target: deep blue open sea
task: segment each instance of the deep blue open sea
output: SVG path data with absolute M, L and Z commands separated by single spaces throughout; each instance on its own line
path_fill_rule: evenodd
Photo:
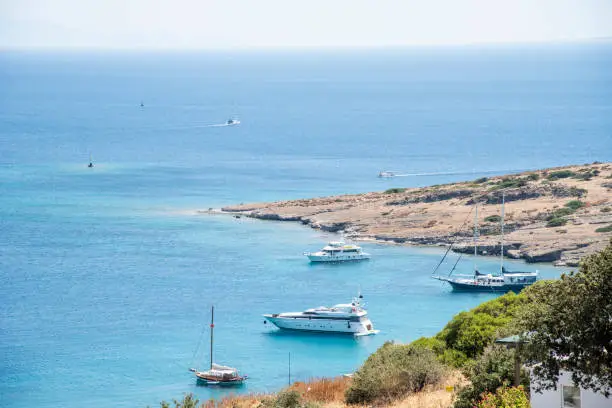
M 453 315 L 495 296 L 490 294 L 456 294 L 429 276 L 443 253 L 438 249 L 363 244 L 373 255 L 371 262 L 347 265 L 310 265 L 301 253 L 321 247 L 332 236 L 295 224 L 190 214 L 191 210 L 240 203 L 384 190 L 390 187 L 421 186 L 527 169 L 612 159 L 612 46 L 607 43 L 518 47 L 468 47 L 402 50 L 210 53 L 50 52 L 0 52 L 0 404 L 4 407 L 146 407 L 193 391 L 201 400 L 231 391 L 197 387 L 188 368 L 208 361 L 207 342 L 193 358 L 212 303 L 216 308 L 216 361 L 237 366 L 251 378 L 239 392 L 275 391 L 287 384 L 287 355 L 291 354 L 293 380 L 350 373 L 386 340 L 405 342 L 438 332 Z M 349 301 L 360 285 L 379 335 L 360 339 L 340 336 L 280 333 L 263 324 L 262 313 L 299 310 Z M 563 269 L 515 262 L 519 268 L 539 269 L 544 278 L 558 277 Z M 414 175 L 381 180 L 375 176 L 383 169 Z M 498 260 L 480 258 L 481 269 L 494 268 Z M 230 116 L 242 120 L 239 126 L 220 127 Z M 465 256 L 458 269 L 468 271 L 474 260 Z M 91 153 L 96 167 L 86 168 Z

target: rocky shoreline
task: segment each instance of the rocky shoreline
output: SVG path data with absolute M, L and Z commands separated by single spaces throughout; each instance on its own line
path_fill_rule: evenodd
M 501 255 L 500 218 L 502 190 L 505 196 L 504 255 L 514 259 L 523 259 L 528 262 L 552 262 L 556 265 L 577 266 L 580 258 L 601 249 L 609 242 L 612 235 L 612 163 L 597 163 L 548 169 L 420 188 L 396 188 L 381 192 L 230 206 L 224 207 L 221 211 L 263 220 L 298 222 L 324 231 L 343 232 L 351 239 L 413 245 L 447 246 L 452 243 L 454 252 L 473 253 L 473 210 L 477 202 L 479 210 L 479 253 L 483 255 Z

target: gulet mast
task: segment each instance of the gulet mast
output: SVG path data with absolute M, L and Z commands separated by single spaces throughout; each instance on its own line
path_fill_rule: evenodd
M 500 257 L 501 273 L 503 273 L 504 268 L 503 263 L 504 265 L 504 227 L 505 205 L 505 191 L 502 191 L 502 197 L 501 218 L 501 246 Z
M 474 263 L 474 270 L 476 273 L 477 269 L 476 261 L 477 253 L 478 233 L 478 204 L 477 202 L 475 206 L 474 227 L 474 258 L 475 256 Z
M 213 342 L 214 322 L 214 306 L 212 306 L 211 309 L 211 322 L 210 327 L 211 331 L 210 336 L 210 368 L 212 371 L 213 367 Z

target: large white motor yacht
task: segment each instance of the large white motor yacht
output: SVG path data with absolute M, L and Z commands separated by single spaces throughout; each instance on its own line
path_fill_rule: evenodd
M 353 244 L 347 244 L 338 240 L 337 242 L 330 242 L 321 250 L 317 252 L 307 252 L 303 254 L 308 257 L 311 262 L 337 262 L 356 261 L 370 259 L 370 254 L 363 252 L 361 247 Z
M 326 307 L 322 306 L 301 312 L 291 312 L 276 314 L 267 314 L 263 315 L 267 321 L 275 325 L 281 329 L 324 332 L 341 333 L 353 334 L 355 336 L 364 336 L 378 333 L 380 330 L 374 330 L 373 325 L 367 316 L 367 312 L 363 307 L 362 302 L 363 296 L 360 294 L 348 304 L 338 304 L 332 307 Z

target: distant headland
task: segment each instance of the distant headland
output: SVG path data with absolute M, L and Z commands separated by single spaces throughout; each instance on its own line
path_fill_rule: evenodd
M 580 258 L 605 248 L 612 234 L 612 163 L 595 163 L 552 168 L 503 176 L 485 177 L 470 181 L 416 188 L 402 188 L 398 179 L 398 186 L 382 192 L 274 202 L 235 205 L 222 208 L 223 212 L 239 213 L 245 216 L 265 220 L 294 221 L 326 231 L 335 232 L 343 231 L 347 237 L 356 240 L 366 240 L 409 245 L 427 245 L 446 246 L 454 242 L 453 249 L 458 252 L 472 252 L 473 238 L 472 222 L 474 204 L 479 202 L 479 254 L 499 256 L 501 250 L 500 233 L 500 219 L 502 190 L 505 196 L 504 255 L 529 262 L 553 262 L 557 265 L 577 266 Z

